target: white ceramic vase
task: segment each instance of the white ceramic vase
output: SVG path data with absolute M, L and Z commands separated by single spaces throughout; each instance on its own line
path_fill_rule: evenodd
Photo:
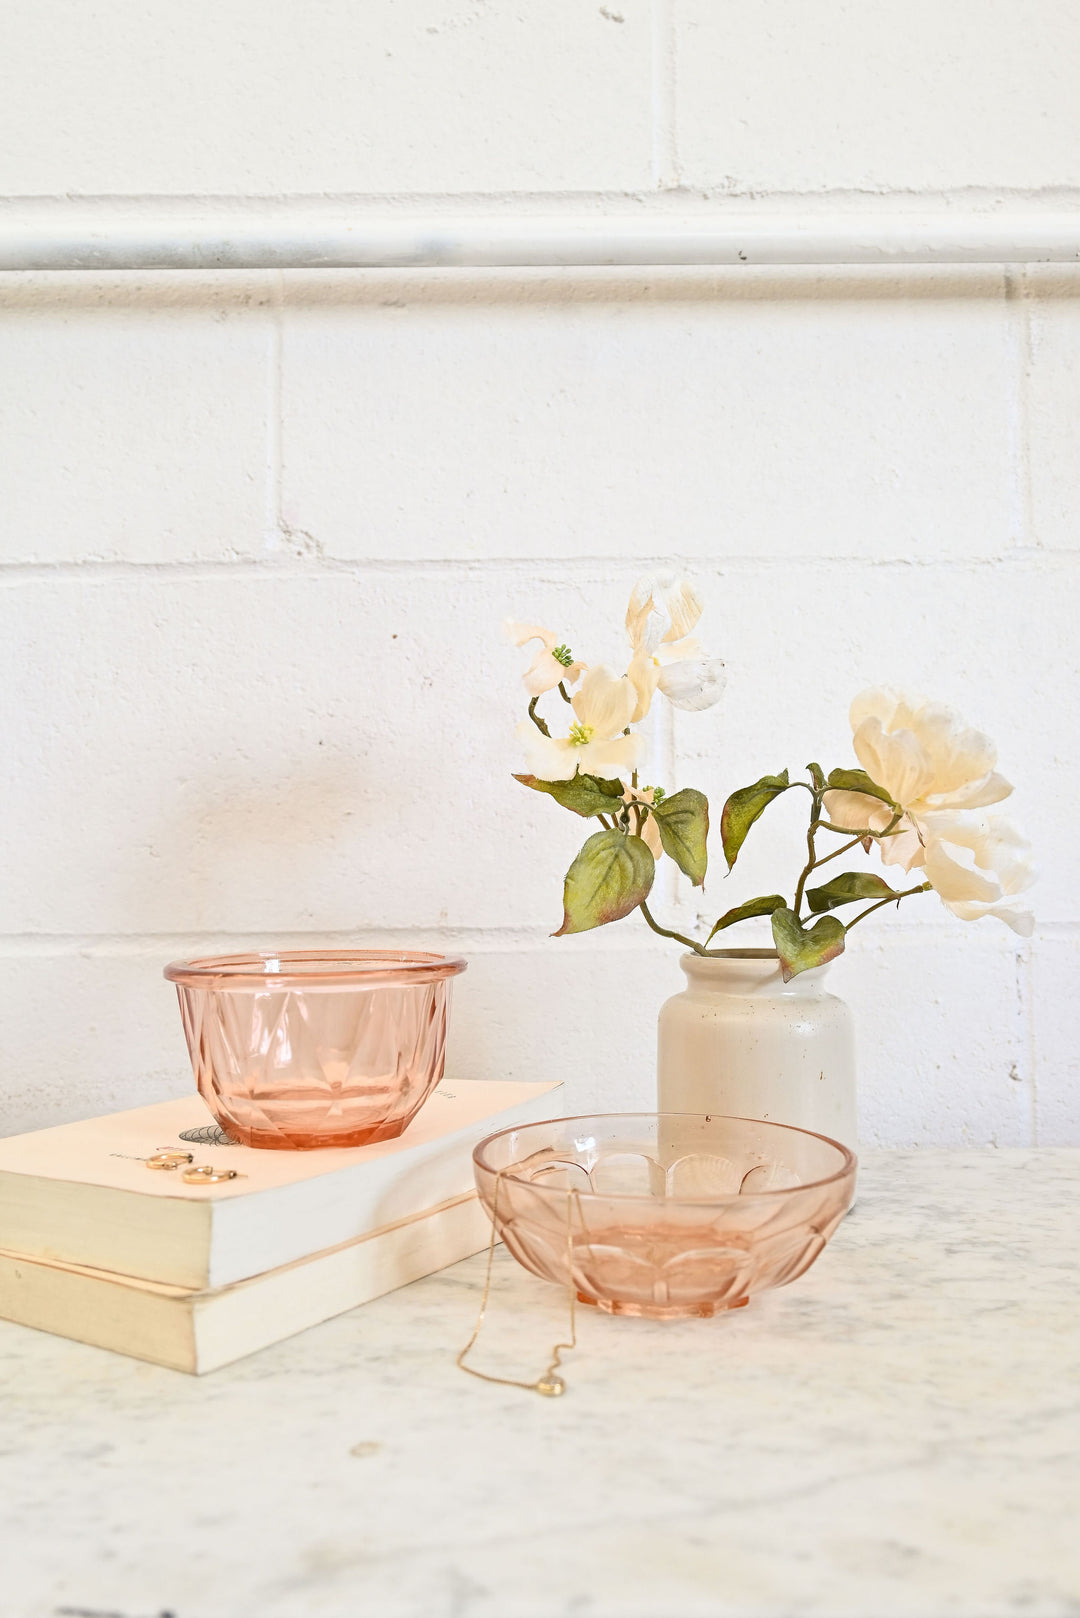
M 688 979 L 687 988 L 661 1006 L 658 1030 L 658 1109 L 662 1112 L 717 1113 L 795 1125 L 829 1136 L 854 1149 L 858 1140 L 853 1019 L 845 1002 L 823 990 L 828 965 L 801 973 L 785 985 L 774 950 L 730 950 L 707 958 L 687 952 L 680 963 Z

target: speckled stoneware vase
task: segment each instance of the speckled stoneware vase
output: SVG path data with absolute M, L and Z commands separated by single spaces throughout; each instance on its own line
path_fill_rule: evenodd
M 786 1124 L 821 1133 L 853 1149 L 858 1142 L 853 1022 L 845 1002 L 823 990 L 828 965 L 804 972 L 784 984 L 776 952 L 764 949 L 727 952 L 707 958 L 687 952 L 680 963 L 689 983 L 661 1007 L 658 1031 L 658 1109 L 662 1112 L 714 1113 Z

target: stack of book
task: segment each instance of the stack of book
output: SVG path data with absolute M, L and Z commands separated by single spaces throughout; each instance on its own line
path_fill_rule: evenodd
M 0 1140 L 0 1317 L 195 1374 L 215 1369 L 483 1249 L 491 1228 L 475 1192 L 471 1155 L 478 1140 L 499 1129 L 557 1115 L 559 1083 L 442 1082 L 401 1137 L 366 1147 L 302 1152 L 254 1150 L 224 1142 L 198 1095 Z M 236 1170 L 235 1179 L 187 1185 L 179 1171 L 152 1170 L 145 1160 L 163 1151 L 192 1151 L 195 1163 Z

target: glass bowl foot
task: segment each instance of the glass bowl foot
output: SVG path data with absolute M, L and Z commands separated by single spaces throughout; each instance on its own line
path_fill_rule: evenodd
M 695 1304 L 677 1305 L 647 1304 L 597 1298 L 577 1292 L 577 1301 L 611 1315 L 660 1320 L 668 1320 L 698 1318 L 710 1318 L 719 1313 L 744 1307 L 748 1304 L 749 1298 L 745 1297 L 726 1302 L 704 1302 Z
M 362 1127 L 339 1133 L 285 1125 L 275 1131 L 247 1127 L 230 1117 L 221 1126 L 232 1142 L 257 1149 L 284 1150 L 296 1150 L 350 1148 L 396 1138 L 402 1134 L 411 1120 L 412 1114 L 407 1118 L 398 1118 L 386 1123 Z

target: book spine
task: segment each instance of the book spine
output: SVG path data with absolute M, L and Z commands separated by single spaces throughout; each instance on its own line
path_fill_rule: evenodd
M 474 1192 L 437 1209 L 313 1257 L 221 1289 L 188 1292 L 91 1269 L 0 1252 L 0 1318 L 185 1372 L 203 1375 L 483 1250 L 490 1240 L 490 1222 Z
M 488 1247 L 492 1226 L 475 1192 L 430 1215 L 417 1218 L 314 1259 L 201 1296 L 194 1301 L 196 1371 L 201 1374 L 219 1368 L 258 1349 L 441 1270 Z

